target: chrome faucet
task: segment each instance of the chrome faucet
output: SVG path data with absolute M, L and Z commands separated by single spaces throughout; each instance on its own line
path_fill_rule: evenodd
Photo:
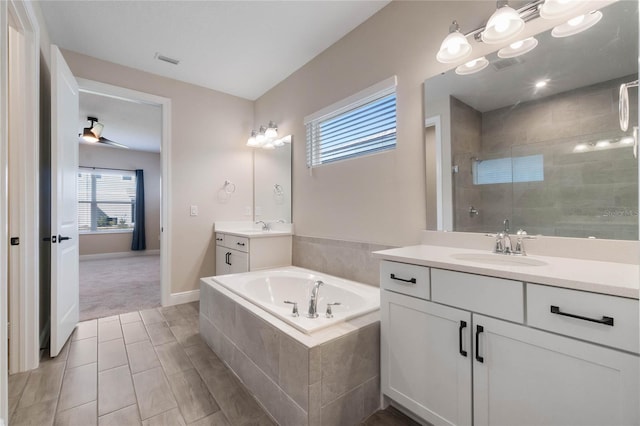
M 318 299 L 319 287 L 325 284 L 319 280 L 315 282 L 311 292 L 311 297 L 309 302 L 309 306 L 307 316 L 309 318 L 316 318 L 319 316 L 317 312 L 317 305 Z
M 504 230 L 496 234 L 496 238 L 494 250 L 495 253 L 506 254 L 511 254 L 512 250 L 511 241 L 509 234 L 509 220 L 505 219 L 503 222 Z
M 262 223 L 262 231 L 269 231 L 271 229 L 271 225 L 270 224 L 265 222 L 266 221 L 256 221 L 255 224 L 259 224 Z

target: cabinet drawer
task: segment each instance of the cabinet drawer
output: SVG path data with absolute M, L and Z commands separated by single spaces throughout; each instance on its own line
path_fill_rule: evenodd
M 245 237 L 241 237 L 227 234 L 224 238 L 225 238 L 225 246 L 229 248 L 245 252 L 248 252 L 249 248 L 249 239 Z
M 401 263 L 388 261 L 382 261 L 380 267 L 380 283 L 382 288 L 396 292 L 424 299 L 429 299 L 430 287 L 429 272 L 429 268 L 422 266 Z
M 216 245 L 221 246 L 225 246 L 225 234 L 219 233 L 215 233 Z
M 487 315 L 518 322 L 524 322 L 524 286 L 523 282 L 438 269 L 431 269 L 431 288 L 433 301 Z
M 527 284 L 527 307 L 528 325 L 535 327 L 605 345 L 639 353 L 639 319 L 638 300 L 533 284 Z

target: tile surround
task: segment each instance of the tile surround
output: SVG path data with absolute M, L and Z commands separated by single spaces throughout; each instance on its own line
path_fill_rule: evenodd
M 379 367 L 379 322 L 374 323 L 313 347 L 306 346 L 256 315 L 206 283 L 201 284 L 200 334 L 203 339 L 232 370 L 273 418 L 281 425 L 322 425 L 335 420 L 340 424 L 355 424 L 380 408 Z

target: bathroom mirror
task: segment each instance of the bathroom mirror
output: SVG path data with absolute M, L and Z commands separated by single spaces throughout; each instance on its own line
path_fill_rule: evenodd
M 254 149 L 254 221 L 263 220 L 267 222 L 283 221 L 291 224 L 291 164 L 292 136 L 287 136 L 281 139 L 285 143 L 272 149 Z
M 427 177 L 428 199 L 438 199 L 437 229 L 471 232 L 495 232 L 502 229 L 503 219 L 510 219 L 512 233 L 521 228 L 530 234 L 634 240 L 638 239 L 638 162 L 634 157 L 634 127 L 638 127 L 638 108 L 637 87 L 628 89 L 630 122 L 627 131 L 621 131 L 618 106 L 620 84 L 638 80 L 638 2 L 615 2 L 602 9 L 603 17 L 597 25 L 582 33 L 564 38 L 553 38 L 550 31 L 535 36 L 539 43 L 533 51 L 514 58 L 502 59 L 495 53 L 486 56 L 490 65 L 475 74 L 459 75 L 452 70 L 424 81 L 427 146 Z M 435 180 L 438 184 L 429 197 L 429 187 Z M 430 152 L 443 166 L 435 167 Z M 427 228 L 437 228 L 434 220 Z

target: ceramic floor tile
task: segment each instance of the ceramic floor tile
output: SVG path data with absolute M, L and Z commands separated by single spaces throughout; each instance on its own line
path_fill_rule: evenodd
M 169 385 L 161 368 L 156 368 L 139 373 L 133 375 L 134 386 L 142 419 L 146 419 L 152 417 L 177 406 Z
M 129 344 L 149 339 L 149 337 L 142 322 L 130 322 L 122 325 L 122 329 L 124 336 L 125 343 Z
M 97 320 L 89 320 L 91 321 L 86 321 L 78 323 L 72 335 L 72 341 L 84 339 L 90 337 L 97 337 Z
M 169 327 L 165 321 L 161 322 L 150 324 L 146 326 L 149 336 L 154 346 L 162 345 L 167 343 L 176 341 L 176 340 Z
M 116 320 L 103 322 L 99 322 L 98 327 L 98 342 L 103 342 L 116 339 L 123 337 L 121 327 L 120 321 L 116 316 Z
M 8 383 L 8 396 L 9 412 L 9 416 L 11 416 L 17 406 L 23 391 L 26 385 L 29 376 L 29 372 L 24 372 L 22 373 L 17 373 L 9 376 Z
M 57 410 L 61 411 L 78 406 L 97 399 L 97 363 L 93 363 L 71 369 L 66 370 L 64 377 Z
M 15 412 L 13 416 L 10 420 L 10 426 L 48 426 L 53 424 L 55 412 L 56 412 L 56 399 L 52 400 L 39 402 L 27 407 L 19 407 Z
M 138 322 L 142 321 L 139 312 L 135 311 L 136 312 L 132 312 L 124 314 L 120 314 L 120 320 L 121 324 L 125 324 L 133 322 Z
M 163 307 L 159 308 L 162 314 L 166 321 L 174 321 L 182 318 L 181 314 L 178 310 L 176 306 L 170 306 L 166 307 Z
M 145 310 L 141 311 L 140 310 L 140 314 L 144 323 L 147 325 L 162 322 L 166 321 L 165 320 L 161 313 L 155 308 Z
M 42 363 L 40 367 L 31 371 L 17 407 L 26 407 L 39 402 L 51 400 L 57 400 L 64 374 L 65 363 L 52 363 Z
M 192 423 L 188 426 L 231 426 L 228 420 L 222 411 L 218 411 L 218 412 Z
M 178 409 L 173 409 L 148 419 L 143 422 L 143 426 L 164 426 L 168 425 L 177 426 L 185 426 L 186 424 L 183 417 Z
M 133 374 L 161 366 L 155 351 L 150 341 L 144 341 L 138 342 L 126 346 L 131 371 Z
M 94 337 L 73 341 L 70 347 L 66 368 L 69 369 L 83 365 L 97 362 L 97 338 Z
M 98 319 L 98 323 L 102 323 L 107 322 L 119 320 L 119 315 L 114 315 L 110 316 L 101 318 Z
M 117 339 L 98 344 L 98 371 L 102 371 L 128 364 L 127 355 L 123 339 Z
M 193 368 L 193 366 L 189 358 L 182 347 L 176 342 L 172 343 L 169 343 L 155 347 L 156 352 L 164 370 L 167 375 L 172 375 L 178 372 L 187 370 Z
M 136 399 L 131 376 L 128 366 L 122 366 L 98 373 L 98 415 L 102 416 L 111 412 L 118 410 L 136 403 Z
M 93 426 L 97 425 L 97 411 L 96 402 L 94 401 L 88 403 L 68 410 L 60 411 L 56 414 L 54 425 L 57 426 Z
M 219 410 L 219 407 L 211 396 L 206 386 L 195 369 L 189 370 L 168 376 L 168 380 L 173 392 L 183 417 L 188 424 L 207 416 Z
M 183 347 L 187 347 L 199 344 L 203 344 L 204 342 L 200 337 L 199 331 L 197 326 L 187 325 L 178 325 L 176 326 L 170 326 L 170 329 L 176 339 Z
M 98 419 L 98 426 L 137 426 L 141 425 L 141 423 L 137 405 L 135 404 L 130 406 L 100 417 Z

